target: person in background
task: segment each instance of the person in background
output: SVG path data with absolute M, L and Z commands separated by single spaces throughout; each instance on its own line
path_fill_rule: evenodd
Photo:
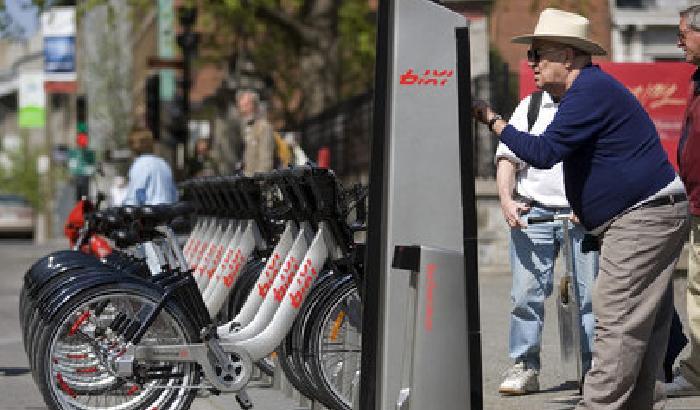
M 275 143 L 272 126 L 260 110 L 260 104 L 259 95 L 253 91 L 241 91 L 237 96 L 237 105 L 241 119 L 241 133 L 245 145 L 243 159 L 243 170 L 245 174 L 249 176 L 257 172 L 266 172 L 273 169 L 273 160 L 275 148 Z
M 209 138 L 198 138 L 195 144 L 194 151 L 194 155 L 188 159 L 187 166 L 187 174 L 189 177 L 210 176 L 215 174 L 213 162 L 210 155 L 210 142 Z
M 145 129 L 135 129 L 129 134 L 128 143 L 130 148 L 136 157 L 128 172 L 128 182 L 127 193 L 124 201 L 124 205 L 146 205 L 171 204 L 177 201 L 177 192 L 171 168 L 165 160 L 153 154 L 154 142 L 151 132 Z
M 700 5 L 694 5 L 680 12 L 678 46 L 684 50 L 686 62 L 699 67 L 692 76 L 690 98 L 687 106 L 677 154 L 680 176 L 689 195 L 690 231 L 690 240 L 687 276 L 687 308 L 690 342 L 690 355 L 681 361 L 679 372 L 670 383 L 665 384 L 667 396 L 679 396 L 700 395 Z
M 527 217 L 553 216 L 572 212 L 565 195 L 561 162 L 548 169 L 538 169 L 530 166 L 511 152 L 503 143 L 499 143 L 496 153 L 497 170 L 496 178 L 503 216 L 511 229 L 510 256 L 512 276 L 509 356 L 516 363 L 506 372 L 506 376 L 499 388 L 499 392 L 506 395 L 521 395 L 539 391 L 540 355 L 545 314 L 544 309 L 544 299 L 552 294 L 555 259 L 562 249 L 564 238 L 560 221 L 527 225 Z M 569 234 L 572 252 L 574 272 L 578 286 L 582 365 L 583 375 L 590 369 L 594 327 L 591 298 L 591 289 L 598 266 L 597 252 L 582 253 L 582 246 L 585 230 L 580 224 L 572 223 Z M 529 132 L 535 136 L 541 134 L 553 119 L 558 109 L 558 99 L 553 99 L 548 92 L 537 91 L 521 101 L 508 122 L 518 130 Z M 535 66 L 535 61 L 529 61 L 530 66 Z
M 295 166 L 300 166 L 305 165 L 309 162 L 309 158 L 301 147 L 299 141 L 299 132 L 287 132 L 284 137 L 284 138 L 288 145 L 291 149 L 292 153 L 292 159 L 291 164 Z
M 557 115 L 538 138 L 507 124 L 485 101 L 474 101 L 472 109 L 476 119 L 485 124 L 519 158 L 537 168 L 550 168 L 563 160 L 566 197 L 575 214 L 587 230 L 597 236 L 600 244 L 600 264 L 593 291 L 593 310 L 596 320 L 592 367 L 585 377 L 582 399 L 575 409 L 648 410 L 653 408 L 656 394 L 656 380 L 661 371 L 668 340 L 673 309 L 672 274 L 688 233 L 688 203 L 684 187 L 664 151 L 654 124 L 637 99 L 625 86 L 593 64 L 591 56 L 606 54 L 602 47 L 588 38 L 589 20 L 580 15 L 549 8 L 541 13 L 533 34 L 517 37 L 513 41 L 530 44 L 529 59 L 534 62 L 535 81 L 560 101 Z
M 127 193 L 128 187 L 128 181 L 124 176 L 118 175 L 113 178 L 113 184 L 110 190 L 110 206 L 121 206 L 124 202 Z

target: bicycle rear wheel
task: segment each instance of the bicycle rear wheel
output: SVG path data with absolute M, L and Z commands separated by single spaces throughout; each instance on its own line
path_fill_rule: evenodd
M 116 371 L 116 361 L 126 350 L 126 344 L 122 335 L 110 328 L 119 314 L 127 320 L 136 320 L 140 313 L 146 312 L 155 307 L 160 296 L 157 290 L 144 286 L 131 286 L 104 286 L 84 291 L 66 304 L 44 330 L 37 344 L 37 381 L 46 403 L 51 409 L 112 410 L 150 409 L 154 408 L 176 410 L 189 408 L 195 392 L 191 387 L 199 383 L 198 366 L 194 363 L 151 362 L 138 365 L 133 377 L 122 377 Z M 185 344 L 196 341 L 198 332 L 176 304 L 168 302 L 143 337 L 139 345 Z M 96 306 L 104 307 L 97 313 Z
M 331 271 L 323 270 L 302 306 L 292 328 L 277 348 L 278 358 L 279 363 L 289 382 L 303 395 L 308 398 L 313 399 L 319 395 L 318 390 L 313 379 L 307 375 L 306 366 L 304 362 L 305 354 L 304 350 L 305 330 L 311 328 L 311 323 L 315 317 L 314 312 L 324 299 L 331 297 L 335 284 L 340 279 Z
M 310 354 L 309 367 L 317 386 L 324 391 L 325 397 L 321 399 L 327 407 L 340 410 L 351 410 L 359 397 L 359 388 L 361 360 L 361 329 L 362 306 L 357 287 L 355 282 L 351 281 L 344 284 L 329 298 L 324 302 L 324 306 L 320 309 L 318 319 L 314 322 L 309 339 L 310 344 L 309 349 Z

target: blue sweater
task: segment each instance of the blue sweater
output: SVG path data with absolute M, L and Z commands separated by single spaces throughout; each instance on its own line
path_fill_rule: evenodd
M 591 65 L 584 68 L 561 99 L 558 111 L 552 122 L 543 134 L 538 137 L 519 131 L 509 124 L 503 131 L 500 138 L 519 158 L 537 168 L 550 168 L 555 164 L 563 160 L 565 190 L 568 201 L 586 229 L 592 230 L 634 205 L 656 193 L 675 178 L 675 173 L 662 147 L 654 125 L 642 106 L 626 87 L 596 66 Z

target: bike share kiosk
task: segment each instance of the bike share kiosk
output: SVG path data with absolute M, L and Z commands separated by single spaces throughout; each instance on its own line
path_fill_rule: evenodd
M 371 158 L 367 258 L 364 292 L 362 371 L 360 409 L 462 410 L 482 408 L 481 360 L 476 249 L 476 221 L 472 156 L 469 39 L 466 19 L 436 3 L 424 0 L 392 0 L 379 3 L 374 125 Z

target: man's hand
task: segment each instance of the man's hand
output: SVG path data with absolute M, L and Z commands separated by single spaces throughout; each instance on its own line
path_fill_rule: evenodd
M 513 200 L 507 201 L 501 201 L 501 206 L 502 210 L 505 220 L 511 228 L 524 228 L 528 225 L 523 221 L 520 220 L 520 215 L 526 213 L 530 210 L 530 206 L 522 202 L 517 201 Z
M 472 104 L 472 113 L 475 118 L 482 123 L 489 126 L 489 130 L 497 136 L 499 136 L 507 124 L 496 112 L 492 110 L 488 103 L 482 100 L 474 100 Z M 491 121 L 495 119 L 492 123 Z
M 472 107 L 472 111 L 474 118 L 484 124 L 488 124 L 488 122 L 495 114 L 487 102 L 482 100 L 473 100 Z

